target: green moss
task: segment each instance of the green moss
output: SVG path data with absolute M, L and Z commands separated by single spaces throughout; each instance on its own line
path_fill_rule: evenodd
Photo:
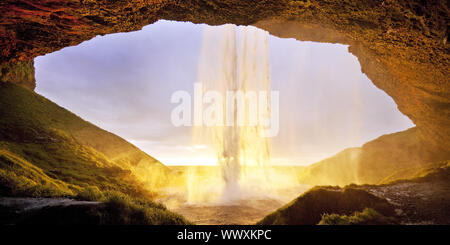
M 386 178 L 380 182 L 380 185 L 385 185 L 406 182 L 414 182 L 435 181 L 439 181 L 448 182 L 450 179 L 450 160 L 441 161 L 428 164 L 424 166 L 409 168 L 402 169 L 394 173 Z
M 390 203 L 386 200 L 376 196 L 364 190 L 353 188 L 346 188 L 342 189 L 335 187 L 316 187 L 303 194 L 296 199 L 259 221 L 258 224 L 263 225 L 315 225 L 322 219 L 322 215 L 327 214 L 349 215 L 357 211 L 361 211 L 367 208 L 371 208 L 384 215 L 391 216 L 395 215 L 394 209 Z
M 83 120 L 72 113 L 31 91 L 11 83 L 0 83 L 0 195 L 13 196 L 48 197 L 70 197 L 82 200 L 102 202 L 96 205 L 77 205 L 65 207 L 47 207 L 24 218 L 23 223 L 62 223 L 121 224 L 189 224 L 183 217 L 168 211 L 165 207 L 150 200 L 154 195 L 151 189 L 162 182 L 167 171 L 166 167 L 124 140 Z M 140 179 L 144 179 L 135 169 L 145 169 L 146 177 L 152 180 L 152 172 L 159 182 L 147 187 Z
M 77 198 L 82 200 L 95 201 L 101 201 L 104 199 L 104 195 L 103 194 L 97 186 L 89 186 L 82 189 L 82 190 L 78 192 Z
M 39 168 L 20 157 L 10 152 L 4 150 L 0 150 L 0 176 L 1 194 L 11 196 L 30 196 L 37 197 L 74 196 L 74 193 L 80 188 L 57 179 L 52 178 L 47 175 Z
M 106 224 L 129 224 L 152 225 L 176 225 L 191 224 L 181 216 L 167 210 L 163 205 L 144 199 L 135 199 L 121 193 L 113 191 L 105 193 L 105 200 L 107 212 L 106 211 L 102 222 Z
M 135 197 L 145 197 L 150 198 L 154 196 L 152 189 L 165 180 L 160 178 L 166 173 L 166 167 L 124 140 L 85 121 L 72 113 L 31 91 L 14 84 L 6 83 L 0 83 L 0 152 L 4 157 L 1 171 L 2 179 L 0 194 L 6 195 L 47 196 L 76 195 L 90 187 L 97 188 L 102 191 L 111 190 L 119 191 Z M 138 180 L 140 176 L 133 170 L 141 162 L 160 170 L 157 174 L 159 182 L 150 187 Z M 151 180 L 152 172 L 148 171 L 148 176 Z M 41 184 L 43 178 L 47 184 Z M 32 174 L 38 171 L 40 175 Z
M 397 220 L 393 217 L 387 217 L 374 210 L 370 208 L 366 208 L 361 212 L 356 212 L 351 215 L 327 214 L 322 215 L 322 218 L 318 225 L 393 225 L 398 224 Z
M 72 224 L 111 225 L 190 225 L 192 224 L 181 216 L 168 210 L 162 205 L 151 201 L 147 199 L 134 198 L 120 192 L 114 191 L 108 191 L 101 193 L 98 189 L 92 188 L 87 188 L 84 193 L 86 198 L 91 199 L 95 199 L 101 202 L 84 202 L 68 203 L 65 205 L 48 206 L 37 210 L 32 210 L 22 213 L 16 213 L 9 210 L 0 210 L 4 214 L 9 214 L 6 220 L 1 220 L 0 224 L 63 224 L 65 225 Z

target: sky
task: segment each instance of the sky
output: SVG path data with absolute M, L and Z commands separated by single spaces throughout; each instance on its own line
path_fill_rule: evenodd
M 35 64 L 37 85 L 36 92 L 94 124 L 126 139 L 166 165 L 201 165 L 216 164 L 216 152 L 208 143 L 192 143 L 192 127 L 174 127 L 171 122 L 171 111 L 177 106 L 170 101 L 173 92 L 183 89 L 193 94 L 193 85 L 197 80 L 198 65 L 202 46 L 203 31 L 207 25 L 183 22 L 159 21 L 138 31 L 97 36 L 89 41 L 35 58 Z M 344 45 L 298 41 L 294 39 L 284 39 L 269 35 L 268 44 L 271 89 L 280 92 L 280 126 L 278 136 L 270 138 L 272 163 L 284 165 L 288 164 L 307 165 L 331 156 L 346 148 L 359 146 L 384 134 L 402 131 L 415 125 L 408 118 L 399 112 L 395 103 L 385 92 L 375 87 L 362 71 L 357 58 L 348 52 L 348 46 Z

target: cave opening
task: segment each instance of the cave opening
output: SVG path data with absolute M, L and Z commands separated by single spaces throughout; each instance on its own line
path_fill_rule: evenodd
M 181 172 L 186 179 L 186 188 L 196 189 L 193 193 L 183 190 L 188 196 L 179 197 L 180 191 L 167 192 L 170 198 L 163 199 L 164 203 L 195 221 L 205 219 L 204 208 L 187 210 L 179 201 L 192 205 L 207 203 L 221 187 L 215 182 L 221 177 L 217 167 L 217 153 L 209 140 L 192 143 L 193 127 L 173 127 L 170 114 L 174 106 L 169 99 L 176 90 L 184 90 L 194 94 L 193 85 L 198 79 L 200 57 L 205 28 L 213 31 L 219 28 L 183 22 L 159 21 L 135 32 L 111 34 L 97 37 L 73 47 L 68 47 L 35 59 L 37 92 L 94 124 L 127 140 L 174 170 Z M 375 87 L 363 73 L 356 57 L 349 53 L 347 45 L 298 41 L 294 39 L 285 39 L 267 35 L 270 88 L 280 92 L 280 122 L 278 135 L 270 139 L 271 155 L 270 164 L 277 167 L 282 177 L 274 181 L 281 187 L 275 190 L 278 196 L 256 203 L 244 201 L 254 213 L 238 223 L 251 223 L 290 200 L 306 189 L 296 174 L 287 176 L 286 172 L 295 173 L 314 163 L 336 155 L 345 150 L 355 148 L 382 135 L 405 130 L 414 126 L 408 118 L 399 112 L 395 103 L 386 93 Z M 217 213 L 219 204 L 214 203 L 206 213 Z M 222 208 L 218 219 L 227 219 L 227 208 Z M 220 222 L 234 222 L 228 219 Z

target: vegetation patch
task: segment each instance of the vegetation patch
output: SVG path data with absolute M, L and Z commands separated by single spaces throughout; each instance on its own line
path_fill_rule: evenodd
M 387 217 L 381 214 L 373 209 L 369 208 L 365 208 L 362 212 L 356 212 L 351 215 L 327 214 L 322 215 L 322 218 L 318 225 L 394 225 L 399 224 L 396 218 L 392 217 Z
M 22 213 L 18 212 L 10 212 L 11 209 L 4 207 L 0 207 L 0 213 L 6 218 L 0 223 L 17 224 L 62 224 L 66 225 L 71 224 L 84 225 L 88 224 L 95 225 L 189 225 L 191 223 L 179 215 L 168 210 L 162 205 L 151 201 L 147 199 L 136 199 L 117 191 L 110 191 L 101 194 L 101 202 L 81 202 L 67 203 L 63 205 L 52 205 Z M 100 197 L 95 194 L 90 197 L 96 198 Z
M 303 194 L 288 204 L 262 219 L 256 224 L 265 225 L 314 225 L 320 222 L 324 214 L 350 215 L 355 212 L 362 211 L 366 208 L 370 208 L 385 216 L 395 216 L 395 212 L 393 206 L 386 200 L 361 189 L 347 187 L 343 189 L 335 187 L 316 187 Z
M 51 178 L 47 175 L 39 168 L 30 163 L 26 160 L 10 152 L 4 150 L 0 150 L 0 187 L 1 185 L 0 194 L 8 196 L 20 196 L 45 197 L 74 196 L 75 192 L 81 189 L 77 186 L 68 184 L 60 180 Z
M 154 189 L 163 183 L 168 173 L 167 168 L 156 160 L 121 138 L 95 126 L 32 91 L 11 83 L 0 83 L 0 195 L 7 196 L 51 197 L 64 196 L 76 196 L 90 188 L 96 188 L 102 191 L 114 190 L 136 197 L 152 198 L 155 194 Z M 143 181 L 151 179 L 151 185 Z M 147 171 L 135 171 L 143 168 Z
M 431 163 L 427 165 L 418 167 L 408 168 L 403 169 L 396 172 L 382 181 L 381 184 L 385 185 L 387 184 L 391 184 L 407 182 L 414 182 L 441 181 L 448 182 L 450 179 L 450 160 L 445 160 L 447 161 L 442 161 Z
M 67 205 L 48 206 L 35 210 L 19 213 L 7 207 L 0 207 L 0 213 L 7 214 L 8 219 L 20 224 L 34 223 L 39 224 L 166 224 L 174 225 L 190 223 L 181 216 L 167 210 L 164 206 L 150 200 L 155 196 L 152 188 L 164 182 L 168 172 L 166 167 L 124 140 L 87 122 L 32 91 L 11 83 L 0 83 L 0 196 L 25 197 L 68 197 L 86 201 Z M 143 180 L 151 180 L 151 187 Z

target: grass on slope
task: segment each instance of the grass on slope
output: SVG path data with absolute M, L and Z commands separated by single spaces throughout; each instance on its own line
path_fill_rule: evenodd
M 101 202 L 99 204 L 73 205 L 48 207 L 23 214 L 12 213 L 12 217 L 17 216 L 18 223 L 79 224 L 190 224 L 183 217 L 169 211 L 163 206 L 155 203 L 150 200 L 154 195 L 151 188 L 156 187 L 167 178 L 168 169 L 157 161 L 124 140 L 85 121 L 34 92 L 13 84 L 0 82 L 0 195 L 7 196 L 51 197 L 71 197 L 84 200 Z
M 0 221 L 0 224 L 47 224 L 52 225 L 56 224 L 73 225 L 168 225 L 185 225 L 192 224 L 181 216 L 166 209 L 163 205 L 155 203 L 146 199 L 133 198 L 120 192 L 112 191 L 101 193 L 100 203 L 91 202 L 61 205 L 48 206 L 40 209 L 27 211 L 22 213 L 18 212 L 11 212 L 11 209 L 2 210 L 0 205 L 0 212 L 10 212 L 5 215 L 6 219 Z
M 168 211 L 163 205 L 152 202 L 145 199 L 134 199 L 121 193 L 115 192 L 107 192 L 105 195 L 106 211 L 102 216 L 101 224 L 131 224 L 154 225 L 175 225 L 192 224 L 179 215 Z
M 344 189 L 329 187 L 316 187 L 303 194 L 288 204 L 270 214 L 257 223 L 261 225 L 313 225 L 317 224 L 322 220 L 322 216 L 326 214 L 350 215 L 355 212 L 362 211 L 366 208 L 370 208 L 385 216 L 390 217 L 395 215 L 394 209 L 390 203 L 386 200 L 378 197 L 364 190 L 353 188 L 344 188 Z
M 430 167 L 428 163 L 445 160 L 448 153 L 439 151 L 437 152 L 422 142 L 417 134 L 418 130 L 415 127 L 401 132 L 384 135 L 366 143 L 361 147 L 346 149 L 331 157 L 306 167 L 299 175 L 299 181 L 306 184 L 315 185 L 334 185 L 345 186 L 351 184 L 378 184 L 405 178 L 410 178 L 413 174 L 422 169 Z
M 103 191 L 108 190 L 116 190 L 132 196 L 141 196 L 151 197 L 153 194 L 141 180 L 148 179 L 160 183 L 166 178 L 167 168 L 154 159 L 119 137 L 101 129 L 83 120 L 72 113 L 39 95 L 29 90 L 10 83 L 0 83 L 0 158 L 1 170 L 0 180 L 1 186 L 0 190 L 2 195 L 48 196 L 75 195 L 85 188 L 96 187 Z M 134 169 L 143 169 L 144 176 Z M 147 169 L 154 171 L 148 174 Z
M 366 208 L 361 212 L 356 212 L 351 215 L 327 214 L 322 215 L 322 218 L 318 225 L 394 225 L 399 223 L 395 218 L 391 217 L 387 217 L 374 210 L 370 208 Z
M 442 180 L 446 181 L 450 180 L 450 162 L 449 160 L 443 161 L 431 163 L 424 166 L 409 168 L 402 169 L 396 172 L 382 180 L 380 184 L 389 184 L 407 181 L 416 181 L 414 182 L 429 180 Z
M 5 150 L 0 150 L 0 194 L 11 196 L 33 196 L 46 197 L 50 196 L 54 197 L 61 196 L 73 196 L 77 190 L 81 190 L 81 188 L 77 186 L 69 184 L 57 179 L 54 179 L 45 174 L 43 170 L 35 166 L 26 160 Z

